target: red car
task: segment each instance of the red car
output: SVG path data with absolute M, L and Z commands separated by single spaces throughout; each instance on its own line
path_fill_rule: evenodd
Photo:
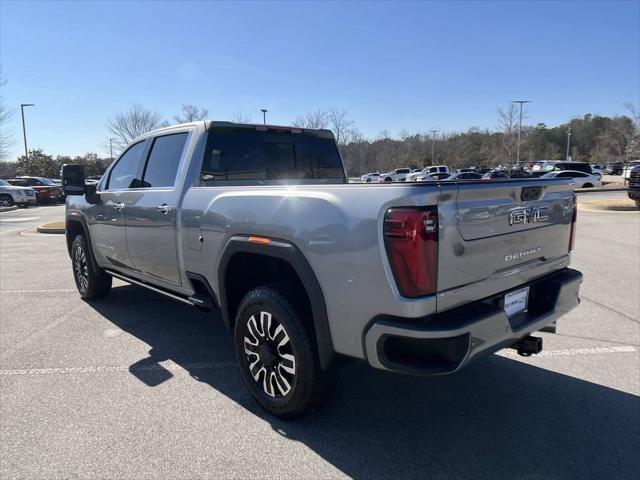
M 6 181 L 12 185 L 33 188 L 36 192 L 36 199 L 38 204 L 52 204 L 64 201 L 64 196 L 61 187 L 48 178 L 27 176 L 23 176 L 10 179 Z

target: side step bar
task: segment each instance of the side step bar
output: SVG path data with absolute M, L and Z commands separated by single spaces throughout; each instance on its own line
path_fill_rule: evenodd
M 185 303 L 192 306 L 200 307 L 200 304 L 193 302 L 188 299 L 142 282 L 123 275 L 107 269 L 105 269 L 105 272 L 112 276 L 120 279 L 129 283 L 135 284 L 142 287 L 146 288 L 150 290 L 164 295 L 175 300 Z

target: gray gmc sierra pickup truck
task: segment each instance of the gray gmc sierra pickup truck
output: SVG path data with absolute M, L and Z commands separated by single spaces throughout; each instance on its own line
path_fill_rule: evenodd
M 293 417 L 320 405 L 330 394 L 339 357 L 359 357 L 378 369 L 422 375 L 454 373 L 473 360 L 508 346 L 526 356 L 541 350 L 541 339 L 530 334 L 554 324 L 557 318 L 577 306 L 582 273 L 568 268 L 575 229 L 576 201 L 568 180 L 519 179 L 515 180 L 365 184 L 349 184 L 331 131 L 203 121 L 160 129 L 137 138 L 111 165 L 97 185 L 85 184 L 82 166 L 65 165 L 62 184 L 67 195 L 66 236 L 77 287 L 83 299 L 107 297 L 114 276 L 202 309 L 219 308 L 224 324 L 233 331 L 238 363 L 243 380 L 254 398 L 274 416 Z

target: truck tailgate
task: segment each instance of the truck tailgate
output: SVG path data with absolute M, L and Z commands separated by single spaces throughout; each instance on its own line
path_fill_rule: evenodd
M 444 310 L 512 288 L 557 269 L 567 267 L 574 196 L 569 183 L 544 180 L 522 180 L 518 181 L 504 181 L 460 183 L 443 191 L 439 205 L 441 228 L 439 247 L 438 311 Z

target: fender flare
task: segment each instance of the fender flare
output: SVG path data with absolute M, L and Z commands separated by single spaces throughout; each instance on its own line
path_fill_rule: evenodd
M 328 370 L 332 365 L 335 353 L 332 345 L 325 301 L 320 285 L 310 265 L 300 250 L 293 244 L 284 240 L 270 238 L 270 243 L 256 243 L 249 241 L 250 235 L 237 235 L 229 239 L 222 253 L 218 271 L 218 284 L 220 308 L 225 326 L 231 329 L 232 321 L 229 315 L 227 302 L 225 280 L 228 266 L 235 253 L 248 253 L 273 257 L 283 260 L 292 267 L 300 279 L 310 300 L 317 346 L 322 370 Z
M 102 269 L 97 263 L 93 248 L 88 226 L 84 217 L 80 212 L 74 211 L 66 213 L 65 220 L 65 226 L 68 252 L 71 257 L 71 245 L 74 239 L 70 237 L 68 225 L 72 222 L 80 224 L 82 228 L 90 254 L 92 266 L 95 271 L 101 271 Z

